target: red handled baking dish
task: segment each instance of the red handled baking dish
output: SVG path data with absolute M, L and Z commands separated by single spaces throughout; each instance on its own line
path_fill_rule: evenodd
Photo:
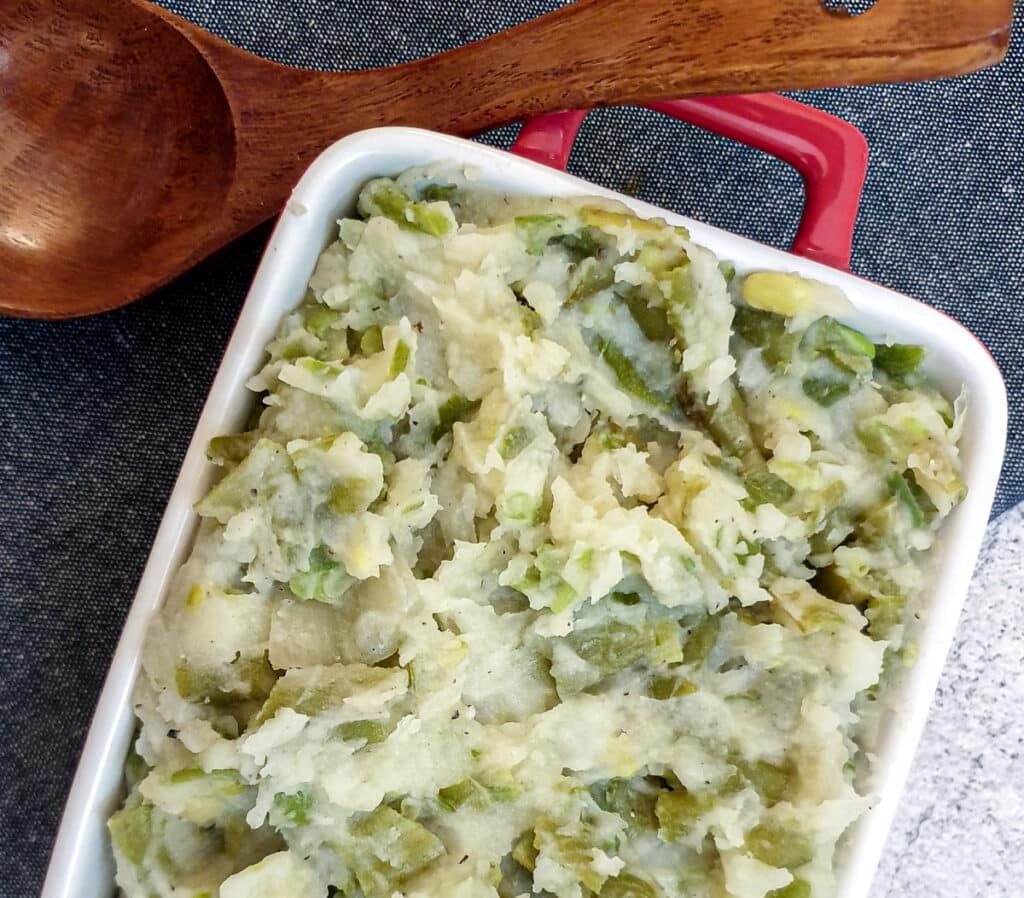
M 212 436 L 241 430 L 253 403 L 244 383 L 260 368 L 281 316 L 300 302 L 320 252 L 332 240 L 336 220 L 352 210 L 359 188 L 373 176 L 444 161 L 474 168 L 480 185 L 515 193 L 554 196 L 598 195 L 618 200 L 645 217 L 658 216 L 689 229 L 694 240 L 736 264 L 737 270 L 772 269 L 796 272 L 840 287 L 857 309 L 851 323 L 863 330 L 929 346 L 928 376 L 948 394 L 967 387 L 971 410 L 960 446 L 968 497 L 948 520 L 930 557 L 932 585 L 925 599 L 927 613 L 914 634 L 920 648 L 916 664 L 891 691 L 897 704 L 882 717 L 875 753 L 878 759 L 865 786 L 875 795 L 874 807 L 848 832 L 839 865 L 841 898 L 865 897 L 961 610 L 992 502 L 1006 437 L 1006 397 L 1000 373 L 985 349 L 960 325 L 924 304 L 848 274 L 852 229 L 866 168 L 866 142 L 856 129 L 826 114 L 778 96 L 756 95 L 654 103 L 653 109 L 770 152 L 797 168 L 806 183 L 806 207 L 791 253 L 771 248 L 571 177 L 562 172 L 585 112 L 559 112 L 525 125 L 511 154 L 476 143 L 416 129 L 381 127 L 344 138 L 321 155 L 300 181 L 270 240 L 203 410 L 166 510 L 102 692 L 68 800 L 43 891 L 43 898 L 108 898 L 113 889 L 113 864 L 104 824 L 121 797 L 123 763 L 134 726 L 130 697 L 148 624 L 191 545 L 197 521 L 192 506 L 206 493 L 215 477 L 205 451 Z

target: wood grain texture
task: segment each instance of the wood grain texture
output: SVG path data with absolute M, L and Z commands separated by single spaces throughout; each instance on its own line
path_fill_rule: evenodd
M 0 16 L 0 312 L 37 317 L 70 317 L 114 308 L 146 294 L 278 211 L 302 171 L 326 146 L 348 133 L 378 125 L 403 124 L 466 135 L 545 111 L 678 97 L 937 77 L 970 71 L 1001 60 L 1008 43 L 1013 0 L 880 0 L 872 10 L 855 18 L 828 12 L 814 0 L 586 0 L 464 48 L 395 67 L 348 73 L 318 73 L 282 66 L 250 55 L 157 7 L 133 0 L 6 0 Z

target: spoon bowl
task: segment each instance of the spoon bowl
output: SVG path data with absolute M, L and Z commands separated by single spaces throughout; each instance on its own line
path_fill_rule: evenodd
M 106 0 L 81 19 L 75 3 L 23 4 L 16 10 L 43 40 L 23 44 L 5 77 L 3 105 L 5 123 L 0 165 L 6 173 L 0 220 L 0 271 L 4 289 L 0 301 L 5 311 L 22 311 L 26 296 L 48 295 L 54 314 L 85 314 L 111 307 L 119 298 L 142 295 L 174 275 L 167 258 L 186 260 L 202 257 L 205 224 L 220 217 L 232 179 L 235 148 L 230 106 L 217 77 L 202 54 L 178 29 L 129 0 Z
M 464 135 L 554 109 L 658 100 L 673 97 L 924 78 L 969 71 L 998 61 L 1007 51 L 1013 0 L 882 0 L 858 18 L 829 12 L 812 0 L 754 0 L 740 5 L 721 0 L 583 0 L 467 47 L 411 63 L 370 71 L 327 73 L 288 68 L 253 56 L 142 0 L 10 0 L 0 5 L 0 312 L 42 318 L 67 318 L 116 308 L 150 292 L 280 210 L 299 175 L 323 148 L 354 130 L 389 124 L 413 125 Z

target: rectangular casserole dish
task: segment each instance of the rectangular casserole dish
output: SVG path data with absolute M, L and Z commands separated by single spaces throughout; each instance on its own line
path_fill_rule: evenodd
M 176 570 L 188 554 L 197 519 L 192 507 L 210 488 L 215 472 L 204 454 L 212 436 L 241 429 L 254 401 L 244 384 L 259 369 L 281 315 L 300 301 L 320 252 L 334 236 L 335 221 L 351 210 L 361 184 L 376 175 L 396 173 L 411 166 L 447 161 L 477 169 L 480 184 L 509 192 L 542 195 L 597 195 L 617 199 L 645 217 L 659 216 L 690 229 L 694 240 L 735 263 L 739 271 L 757 268 L 793 271 L 837 286 L 846 292 L 858 312 L 853 324 L 867 332 L 929 347 L 927 373 L 940 388 L 954 396 L 966 384 L 971 408 L 962 442 L 963 475 L 970 492 L 943 529 L 931 555 L 931 585 L 917 639 L 921 648 L 916 665 L 893 691 L 893 708 L 885 714 L 876 751 L 878 759 L 866 785 L 876 797 L 873 807 L 847 834 L 838 863 L 841 898 L 864 898 L 868 891 L 959 615 L 987 521 L 1003 455 L 1007 416 L 1004 384 L 993 360 L 977 340 L 956 322 L 924 304 L 843 272 L 667 212 L 507 153 L 464 140 L 404 127 L 368 130 L 342 140 L 322 154 L 300 181 L 273 234 L 206 402 L 158 532 L 101 695 L 67 803 L 43 891 L 43 898 L 109 898 L 113 891 L 113 866 L 105 823 L 121 798 L 123 762 L 133 728 L 131 696 L 147 628 Z

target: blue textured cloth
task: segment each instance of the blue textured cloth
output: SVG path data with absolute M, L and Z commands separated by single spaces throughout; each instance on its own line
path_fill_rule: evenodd
M 94 704 L 178 466 L 269 231 L 264 227 L 143 302 L 100 317 L 61 324 L 0 320 L 0 703 L 0 739 L 5 765 L 0 807 L 0 898 L 24 898 L 38 892 L 59 817 Z M 992 71 L 944 83 L 847 89 L 799 96 L 857 124 L 869 138 L 872 160 L 854 246 L 854 272 L 925 300 L 960 319 L 985 341 L 1004 369 L 1011 398 L 1010 446 L 996 507 L 1000 511 L 1024 495 L 1024 367 L 1018 348 L 1024 339 L 1024 312 L 1019 294 L 1024 267 L 1024 10 L 1017 8 L 1017 39 L 1008 62 Z M 795 229 L 801 201 L 799 178 L 768 157 L 647 111 L 614 108 L 588 117 L 569 169 L 585 178 L 772 244 L 786 245 Z M 561 4 L 553 0 L 434 0 L 365 0 L 356 4 L 319 0 L 169 0 L 172 9 L 256 53 L 310 67 L 351 68 L 398 62 L 464 43 Z M 507 147 L 516 131 L 507 127 L 483 139 Z

